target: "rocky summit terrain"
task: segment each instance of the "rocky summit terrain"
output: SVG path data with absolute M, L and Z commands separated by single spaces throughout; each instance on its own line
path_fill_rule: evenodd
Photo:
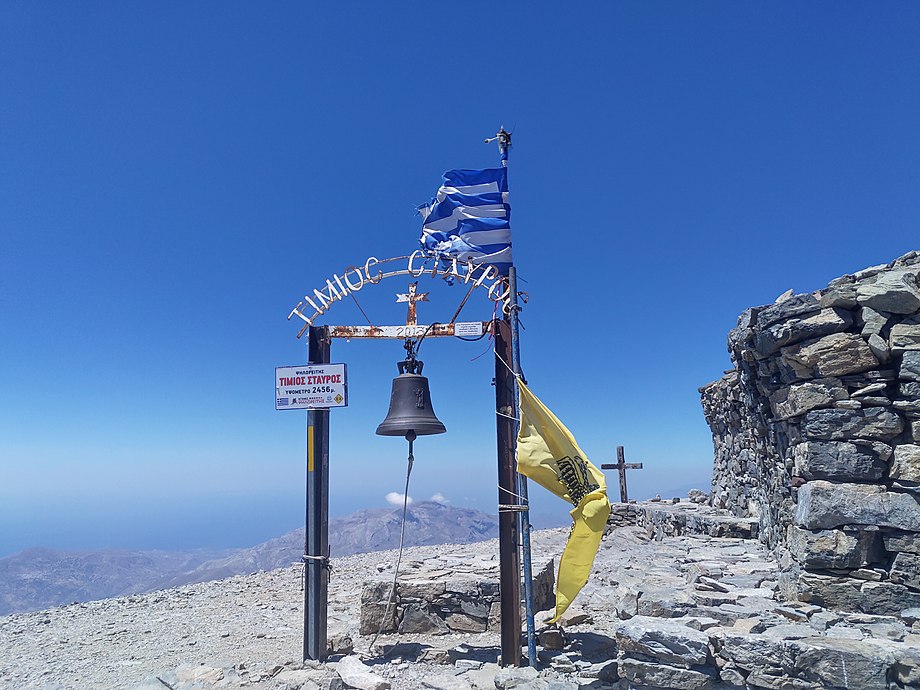
M 137 595 L 0 617 L 0 688 L 108 688 L 198 690 L 207 688 L 413 690 L 552 690 L 652 688 L 723 689 L 740 687 L 813 689 L 822 688 L 920 688 L 920 610 L 885 616 L 825 609 L 818 604 L 778 600 L 777 565 L 755 536 L 758 522 L 684 500 L 615 507 L 590 580 L 558 626 L 546 626 L 547 613 L 538 615 L 538 667 L 499 668 L 499 631 L 461 632 L 447 627 L 421 632 L 384 633 L 372 645 L 374 634 L 362 634 L 362 590 L 366 583 L 392 576 L 396 552 L 380 552 L 333 558 L 329 594 L 330 657 L 325 664 L 302 662 L 303 598 L 300 567 L 289 567 Z M 399 580 L 403 596 L 424 582 L 455 598 L 464 578 L 494 578 L 499 545 L 493 540 L 464 545 L 412 547 L 405 552 Z M 534 561 L 559 560 L 567 535 L 566 529 L 536 531 L 533 536 Z

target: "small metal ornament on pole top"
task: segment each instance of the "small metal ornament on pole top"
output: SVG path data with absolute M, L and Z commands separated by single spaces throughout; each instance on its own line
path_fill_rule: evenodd
M 521 501 L 520 520 L 523 560 L 523 573 L 528 656 L 530 666 L 536 666 L 537 660 L 532 584 L 532 561 L 531 554 L 528 489 L 527 479 L 515 471 L 517 492 Z M 516 378 L 521 378 L 519 327 L 518 313 L 520 309 L 518 302 L 516 270 L 513 264 L 509 269 L 509 314 L 511 357 L 510 365 Z M 511 144 L 511 134 L 502 127 L 494 137 L 486 139 L 486 144 L 497 140 L 500 151 L 502 167 L 507 168 L 508 157 Z M 513 398 L 514 418 L 518 421 L 513 424 L 515 443 L 519 427 L 520 409 L 518 389 L 515 381 Z M 510 497 L 506 496 L 500 502 L 507 502 Z

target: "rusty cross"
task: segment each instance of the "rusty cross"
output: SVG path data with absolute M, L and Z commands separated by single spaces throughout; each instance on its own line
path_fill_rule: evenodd
M 626 469 L 643 469 L 643 463 L 625 463 L 624 446 L 617 446 L 617 464 L 602 464 L 600 469 L 617 469 L 619 472 L 620 496 L 621 496 L 620 503 L 629 503 L 627 490 L 626 473 Z
M 421 301 L 428 301 L 428 293 L 417 293 L 417 282 L 413 282 L 408 285 L 408 294 L 397 294 L 397 303 L 404 302 L 408 302 L 406 325 L 411 326 L 417 325 L 417 321 L 416 302 Z

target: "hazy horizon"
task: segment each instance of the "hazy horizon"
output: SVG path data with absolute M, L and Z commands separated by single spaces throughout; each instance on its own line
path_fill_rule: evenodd
M 39 515 L 18 513 L 10 504 L 0 505 L 0 523 L 11 528 L 0 533 L 0 559 L 33 548 L 46 548 L 65 551 L 85 551 L 106 549 L 183 551 L 216 548 L 247 548 L 304 526 L 305 505 L 301 494 L 292 501 L 279 501 L 277 497 L 240 497 L 237 503 L 241 509 L 236 515 L 227 512 L 225 499 L 216 500 L 211 504 L 199 502 L 194 505 L 181 502 L 168 507 L 159 502 L 141 505 L 134 501 L 120 503 L 120 513 L 110 513 L 103 509 L 93 511 L 71 510 L 66 521 L 59 521 L 50 512 Z M 536 528 L 567 525 L 571 522 L 568 512 L 571 506 L 531 483 L 532 522 Z M 343 516 L 365 509 L 398 508 L 381 496 L 378 501 L 365 505 L 330 498 L 330 518 Z M 662 490 L 632 494 L 631 498 L 643 500 L 660 493 L 662 497 L 685 496 L 690 487 L 708 491 L 709 485 L 694 484 Z M 608 473 L 608 491 L 612 503 L 620 499 L 615 473 Z M 497 514 L 487 506 L 469 505 L 448 500 L 448 505 L 479 510 L 488 514 Z M 415 502 L 431 500 L 429 496 L 413 493 L 410 487 L 410 495 Z

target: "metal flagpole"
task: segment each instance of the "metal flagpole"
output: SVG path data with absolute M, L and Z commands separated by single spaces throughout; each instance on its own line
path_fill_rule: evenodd
M 523 505 L 520 515 L 522 542 L 524 591 L 528 650 L 528 658 L 530 666 L 535 667 L 537 662 L 536 653 L 535 627 L 533 606 L 532 573 L 528 488 L 526 477 L 516 473 L 517 479 L 517 489 Z M 515 376 L 519 378 L 521 374 L 520 357 L 519 323 L 518 314 L 519 310 L 517 288 L 516 268 L 512 265 L 509 269 L 510 329 L 511 349 L 511 367 Z M 496 136 L 500 150 L 502 167 L 506 169 L 511 143 L 511 134 L 502 126 Z M 515 382 L 514 389 L 514 418 L 520 420 L 520 409 L 518 388 Z M 514 424 L 514 438 L 517 438 L 519 422 Z
M 304 569 L 304 628 L 303 659 L 321 661 L 326 658 L 327 644 L 327 598 L 329 555 L 328 539 L 329 447 L 329 409 L 310 409 L 307 414 L 307 461 Z M 330 343 L 327 326 L 309 328 L 308 359 L 310 364 L 330 363 Z

